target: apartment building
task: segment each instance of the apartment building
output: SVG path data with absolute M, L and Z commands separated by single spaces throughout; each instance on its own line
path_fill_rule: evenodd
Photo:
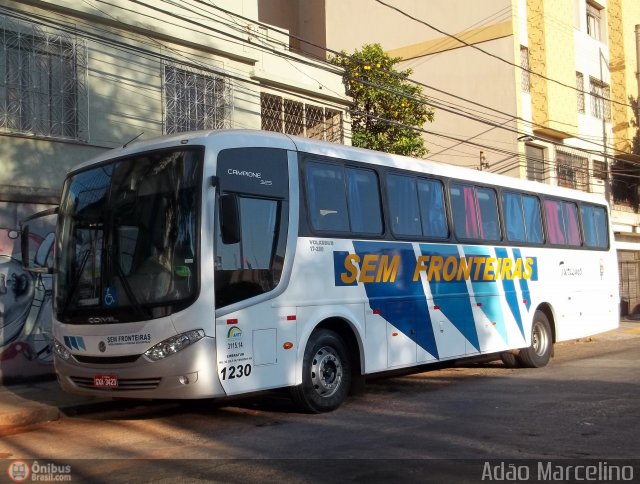
M 640 22 L 640 2 L 633 0 L 436 0 L 421 2 L 405 0 L 354 0 L 342 1 L 262 0 L 259 7 L 269 22 L 291 30 L 291 44 L 310 55 L 323 56 L 342 49 L 349 53 L 367 43 L 380 43 L 391 56 L 401 58 L 400 67 L 413 69 L 412 79 L 421 83 L 437 114 L 434 122 L 424 127 L 429 132 L 424 135 L 431 159 L 606 195 L 610 202 L 620 264 L 623 311 L 640 311 L 640 156 L 635 102 L 638 97 L 638 38 L 635 29 Z M 264 5 L 280 5 L 267 11 Z
M 227 128 L 269 129 L 342 143 L 346 142 L 343 126 L 347 101 L 338 68 L 290 51 L 288 34 L 258 24 L 258 0 L 225 0 L 209 3 L 187 0 L 179 2 L 157 1 L 37 0 L 15 1 L 0 0 L 0 298 L 3 316 L 0 320 L 0 379 L 9 380 L 52 371 L 49 333 L 51 316 L 51 277 L 26 273 L 20 265 L 18 222 L 28 215 L 56 203 L 67 169 L 105 150 L 139 139 L 189 130 Z M 51 263 L 53 242 L 53 219 L 30 234 L 31 255 L 44 265 Z

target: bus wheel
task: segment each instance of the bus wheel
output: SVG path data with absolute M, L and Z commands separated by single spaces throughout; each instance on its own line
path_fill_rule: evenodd
M 505 367 L 510 368 L 517 368 L 521 365 L 517 355 L 513 352 L 509 351 L 504 352 L 500 353 L 500 357 Z
M 522 366 L 532 368 L 537 368 L 546 366 L 550 359 L 552 351 L 553 342 L 550 324 L 545 314 L 540 311 L 536 311 L 532 325 L 531 344 L 529 347 L 521 350 L 518 357 Z
M 322 329 L 312 334 L 305 350 L 303 362 L 302 384 L 292 388 L 292 397 L 294 401 L 302 410 L 312 413 L 318 413 L 331 411 L 337 408 L 346 398 L 349 392 L 351 383 L 351 366 L 348 354 L 341 338 L 333 331 Z

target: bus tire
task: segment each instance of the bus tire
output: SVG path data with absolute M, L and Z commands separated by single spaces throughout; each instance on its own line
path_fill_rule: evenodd
M 516 368 L 520 367 L 520 362 L 517 354 L 511 351 L 507 351 L 500 353 L 500 358 L 502 362 L 506 368 Z
M 302 384 L 292 388 L 291 394 L 294 402 L 302 410 L 309 413 L 319 413 L 331 411 L 339 407 L 349 394 L 351 383 L 351 364 L 345 344 L 338 334 L 325 328 L 313 332 L 303 354 Z
M 550 324 L 545 314 L 540 311 L 535 311 L 531 332 L 531 345 L 521 350 L 518 356 L 519 361 L 523 367 L 534 368 L 545 367 L 548 363 L 552 354 L 553 340 Z

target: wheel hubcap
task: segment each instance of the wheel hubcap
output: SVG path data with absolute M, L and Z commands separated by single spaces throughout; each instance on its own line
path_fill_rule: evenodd
M 317 351 L 312 360 L 311 369 L 311 381 L 316 392 L 323 397 L 331 397 L 339 388 L 342 380 L 343 372 L 342 363 L 339 356 L 332 347 L 322 347 Z
M 540 356 L 544 355 L 547 349 L 549 343 L 548 339 L 548 335 L 541 323 L 535 321 L 532 333 L 532 347 L 536 355 Z

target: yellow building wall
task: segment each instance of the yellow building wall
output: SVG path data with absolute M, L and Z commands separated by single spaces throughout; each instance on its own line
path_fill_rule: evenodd
M 608 21 L 611 77 L 612 116 L 614 147 L 618 150 L 631 153 L 632 147 L 632 140 L 636 133 L 636 128 L 632 123 L 634 116 L 630 103 L 629 97 L 638 98 L 638 87 L 635 75 L 637 70 L 635 28 L 635 24 L 640 24 L 640 2 L 636 0 L 608 0 Z
M 558 22 L 574 25 L 574 0 L 527 0 L 527 21 L 530 70 L 545 76 L 531 75 L 532 120 L 537 126 L 533 131 L 557 138 L 569 137 L 564 133 L 574 130 L 577 125 L 577 107 L 576 96 L 571 94 L 566 86 L 575 86 L 576 76 L 573 29 L 557 29 Z M 558 82 L 548 80 L 552 79 Z

